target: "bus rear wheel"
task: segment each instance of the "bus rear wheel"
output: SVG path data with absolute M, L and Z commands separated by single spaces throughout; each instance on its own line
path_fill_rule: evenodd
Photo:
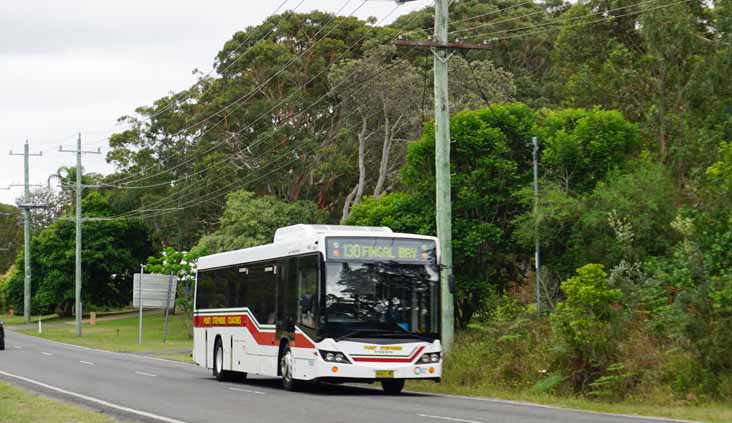
M 220 340 L 217 340 L 214 347 L 214 353 L 213 360 L 214 358 L 213 369 L 213 376 L 219 381 L 225 381 L 231 379 L 234 372 L 223 370 L 223 346 Z
M 400 393 L 403 389 L 405 385 L 405 381 L 402 379 L 396 379 L 392 380 L 382 380 L 381 382 L 383 390 L 386 394 L 391 395 L 396 395 Z
M 288 391 L 296 391 L 299 387 L 299 381 L 294 378 L 293 374 L 294 362 L 294 358 L 288 345 L 285 347 L 281 355 L 279 366 L 280 366 L 280 373 L 282 377 L 282 384 L 284 389 Z

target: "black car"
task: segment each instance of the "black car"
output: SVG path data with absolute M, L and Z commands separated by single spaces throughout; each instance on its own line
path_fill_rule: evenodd
M 5 343 L 4 330 L 3 323 L 4 322 L 0 321 L 0 350 L 4 350 L 5 348 Z

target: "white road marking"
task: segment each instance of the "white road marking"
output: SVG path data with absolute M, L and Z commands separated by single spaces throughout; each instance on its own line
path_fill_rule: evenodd
M 80 360 L 80 363 L 88 365 L 94 365 L 94 363 L 92 362 L 82 360 L 81 362 Z
M 118 405 L 96 398 L 70 391 L 17 375 L 5 372 L 0 370 L 0 375 L 16 379 L 67 395 L 71 396 L 106 407 L 137 415 L 150 419 L 156 420 L 167 423 L 187 423 L 182 421 L 131 408 Z
M 48 356 L 53 356 L 53 354 L 51 353 L 46 352 L 42 352 L 43 355 Z
M 137 371 L 134 373 L 139 374 L 145 376 L 152 377 L 156 377 L 157 375 L 149 373 Z
M 457 422 L 470 423 L 483 423 L 478 421 L 453 418 L 449 417 L 437 416 L 421 414 L 417 414 L 417 416 L 426 418 L 444 420 Z
M 138 355 L 131 353 L 122 353 L 77 345 L 35 337 L 31 335 L 18 334 L 16 333 L 15 335 L 26 337 L 33 341 L 42 341 L 46 343 L 54 344 L 62 348 L 71 349 L 78 349 L 120 357 L 130 357 L 138 359 L 143 359 L 147 361 L 153 360 L 178 367 L 186 367 L 190 368 L 194 367 L 198 367 L 198 365 L 194 363 L 188 363 L 155 357 Z
M 671 423 L 703 423 L 699 421 L 685 420 L 660 417 L 618 413 L 598 412 L 565 407 L 554 406 L 520 401 L 505 400 L 492 398 L 478 397 L 433 393 L 413 391 L 403 391 L 408 393 L 435 396 L 437 397 L 486 402 L 524 407 L 528 407 L 544 409 L 565 412 L 570 412 L 587 414 L 592 415 L 617 417 L 630 418 L 640 420 Z M 362 388 L 366 390 L 371 388 Z
M 16 349 L 21 349 L 24 347 L 20 346 L 17 345 L 13 347 Z
M 252 390 L 242 389 L 231 387 L 230 386 L 229 390 L 241 392 L 251 393 L 254 394 L 265 395 L 265 392 L 256 391 Z

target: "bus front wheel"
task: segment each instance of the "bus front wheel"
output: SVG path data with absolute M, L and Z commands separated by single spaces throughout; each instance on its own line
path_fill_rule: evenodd
M 298 389 L 299 385 L 298 381 L 294 378 L 293 374 L 294 364 L 294 358 L 289 347 L 290 346 L 285 346 L 280 359 L 280 372 L 282 379 L 283 388 L 288 391 L 294 391 Z
M 219 381 L 223 381 L 230 380 L 233 372 L 224 370 L 223 367 L 224 358 L 223 357 L 223 346 L 220 340 L 217 340 L 215 344 L 214 351 L 213 376 Z
M 383 390 L 386 394 L 391 395 L 396 395 L 400 393 L 403 389 L 405 385 L 405 381 L 402 379 L 396 379 L 392 380 L 382 380 L 381 382 Z

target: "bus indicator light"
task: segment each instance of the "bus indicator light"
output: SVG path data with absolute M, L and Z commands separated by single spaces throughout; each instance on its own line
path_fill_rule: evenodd
M 339 369 L 338 368 L 337 366 L 333 366 L 331 369 L 333 373 L 337 373 Z

